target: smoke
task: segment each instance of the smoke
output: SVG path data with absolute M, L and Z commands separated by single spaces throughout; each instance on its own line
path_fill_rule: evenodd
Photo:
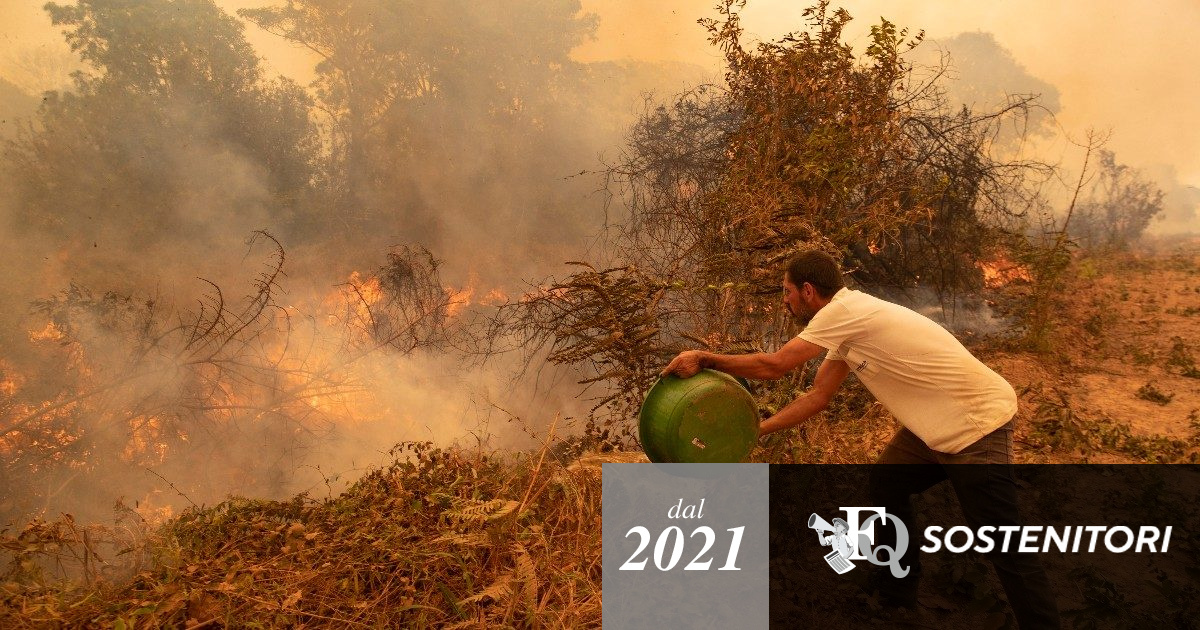
M 26 94 L 39 95 L 47 91 L 68 89 L 71 83 L 70 78 L 71 73 L 82 68 L 79 60 L 60 40 L 43 44 L 29 44 L 7 51 L 0 59 L 0 64 L 4 69 L 5 81 Z
M 580 377 L 575 370 L 551 367 L 539 374 L 515 376 L 520 366 L 501 358 L 497 365 L 465 367 L 455 357 L 442 353 L 420 352 L 407 357 L 379 353 L 368 357 L 358 369 L 361 377 L 374 384 L 370 395 L 376 411 L 369 420 L 332 426 L 329 438 L 316 444 L 308 462 L 313 468 L 297 470 L 293 487 L 315 487 L 324 480 L 315 477 L 317 463 L 326 475 L 331 471 L 342 474 L 341 482 L 352 481 L 356 473 L 389 462 L 389 448 L 401 441 L 428 441 L 441 445 L 481 446 L 488 449 L 525 449 L 542 445 L 556 416 L 555 433 L 559 437 L 576 431 L 581 418 L 587 416 L 588 404 L 571 385 Z
M 18 119 L 22 119 L 32 115 L 36 111 L 37 99 L 24 91 L 15 84 L 0 77 L 0 138 L 10 138 L 15 135 Z
M 1012 322 L 996 315 L 990 304 L 980 296 L 957 296 L 948 302 L 943 302 L 932 287 L 917 287 L 904 292 L 900 292 L 886 296 L 886 299 L 907 307 L 937 322 L 960 337 L 975 338 L 1005 334 L 1012 330 Z
M 54 478 L 56 491 L 43 491 L 40 509 L 101 510 L 118 494 L 136 499 L 157 488 L 160 502 L 187 503 L 145 467 L 170 480 L 197 502 L 215 501 L 228 492 L 275 496 L 382 460 L 391 445 L 402 440 L 483 441 L 494 447 L 530 445 L 556 414 L 577 419 L 588 412 L 570 371 L 535 371 L 514 381 L 523 360 L 499 356 L 482 367 L 452 346 L 379 349 L 333 371 L 335 393 L 312 392 L 295 400 L 254 400 L 289 388 L 289 369 L 313 373 L 344 351 L 346 330 L 328 301 L 356 272 L 367 278 L 395 245 L 427 246 L 439 261 L 437 292 L 472 286 L 476 300 L 492 292 L 518 296 L 587 251 L 608 210 L 600 171 L 650 100 L 717 77 L 720 59 L 694 21 L 710 12 L 708 3 L 607 3 L 554 0 L 496 5 L 465 2 L 393 4 L 418 13 L 419 20 L 367 21 L 381 54 L 329 63 L 309 49 L 235 17 L 234 11 L 268 4 L 249 0 L 157 0 L 133 5 L 137 39 L 98 49 L 111 56 L 83 65 L 42 12 L 23 6 L 14 19 L 31 38 L 4 51 L 0 80 L 0 118 L 29 123 L 32 131 L 7 149 L 0 172 L 0 244 L 19 270 L 0 282 L 0 353 L 1 411 L 14 418 L 93 389 L 136 365 L 147 374 L 71 409 L 108 421 L 87 454 L 95 469 Z M 250 346 L 254 380 L 235 370 L 220 378 L 178 359 L 187 337 L 162 353 L 146 352 L 144 331 L 182 330 L 216 306 L 213 282 L 232 306 L 254 298 L 273 255 L 246 239 L 259 228 L 279 237 L 285 258 L 262 334 Z M 940 41 L 958 68 L 948 96 L 959 102 L 989 107 L 1009 93 L 1039 93 L 1051 113 L 1070 110 L 1068 88 L 991 34 L 971 32 Z M 130 456 L 130 419 L 164 416 L 147 400 L 190 419 L 190 404 L 207 396 L 237 403 L 199 414 L 212 426 L 185 426 L 171 456 L 192 445 L 190 456 L 154 463 L 145 450 Z M 1195 221 L 1195 189 L 1171 183 L 1167 227 Z M 75 325 L 69 340 L 46 328 L 53 312 L 30 306 L 55 297 Z M 379 81 L 348 95 L 336 70 L 358 61 L 355 71 Z M 793 8 L 765 3 L 774 25 L 801 26 Z M 95 81 L 72 84 L 69 73 L 86 67 Z M 182 18 L 159 21 L 154 12 L 169 4 Z M 991 325 L 985 313 L 966 325 L 982 330 Z M 1051 128 L 1043 116 L 1030 121 L 1039 134 Z M 139 65 L 143 49 L 155 49 L 154 63 Z M 54 89 L 36 114 L 36 93 Z M 924 22 L 897 16 L 894 21 L 919 28 Z M 272 80 L 275 72 L 287 73 L 296 83 Z
M 1003 108 L 1018 96 L 1037 96 L 1036 106 L 1023 117 L 1014 117 L 1001 131 L 996 143 L 1011 151 L 1020 151 L 1021 147 L 1013 146 L 1031 137 L 1049 137 L 1058 132 L 1052 117 L 1061 111 L 1061 97 L 1058 89 L 1044 80 L 1034 76 L 1012 56 L 1011 52 L 1000 45 L 993 34 L 985 32 L 972 32 L 924 43 L 915 50 L 912 61 L 928 68 L 945 68 L 943 83 L 947 105 L 952 109 L 966 108 L 975 111 L 995 111 Z
M 1055 139 L 1041 138 L 1026 145 L 1024 158 L 1038 158 L 1052 164 L 1077 164 L 1077 148 L 1062 141 L 1063 132 L 1079 140 L 1087 129 L 1113 130 L 1108 148 L 1129 165 L 1160 178 L 1159 165 L 1171 165 L 1183 186 L 1200 186 L 1200 124 L 1200 88 L 1190 64 L 1179 61 L 1193 57 L 1190 34 L 1200 28 L 1200 4 L 1190 0 L 1170 0 L 1156 4 L 1153 11 L 1130 12 L 1119 0 L 1057 2 L 1051 6 L 1031 0 L 1019 0 L 1003 3 L 957 3 L 950 7 L 939 3 L 886 0 L 850 0 L 832 5 L 845 7 L 855 18 L 847 30 L 847 39 L 860 51 L 869 43 L 868 28 L 884 17 L 899 27 L 925 31 L 927 42 L 913 52 L 930 61 L 942 50 L 950 53 L 960 82 L 978 87 L 969 91 L 949 84 L 950 95 L 965 103 L 987 106 L 1002 92 L 1043 94 L 1042 105 L 1054 112 Z M 707 46 L 695 19 L 710 11 L 712 3 L 701 0 L 672 0 L 650 4 L 615 0 L 585 4 L 603 18 L 598 38 L 578 51 L 588 59 L 628 57 L 695 63 L 717 74 L 723 60 Z M 748 33 L 763 41 L 802 27 L 807 4 L 781 0 L 751 0 L 741 13 Z M 1160 182 L 1171 204 L 1170 182 Z M 1175 224 L 1169 218 L 1155 230 Z
M 1146 173 L 1164 193 L 1162 212 L 1156 220 L 1152 222 L 1147 230 L 1147 234 L 1155 236 L 1191 234 L 1200 233 L 1200 187 L 1181 182 L 1176 167 L 1164 164 L 1158 164 L 1146 169 Z
M 423 27 L 422 40 L 464 48 L 478 35 L 472 54 L 448 60 L 437 91 L 396 101 L 371 121 L 363 148 L 369 167 L 339 158 L 341 113 L 322 109 L 330 95 L 270 79 L 242 50 L 241 23 L 204 0 L 164 0 L 136 5 L 123 19 L 141 25 L 133 39 L 110 42 L 73 86 L 54 58 L 31 59 L 19 86 L 0 83 L 0 111 L 28 127 L 3 154 L 0 246 L 21 265 L 0 284 L 0 404 L 5 487 L 0 514 L 70 511 L 80 518 L 102 518 L 118 496 L 147 510 L 216 502 L 229 493 L 271 497 L 306 489 L 384 461 L 392 444 L 408 440 L 524 448 L 536 444 L 556 415 L 560 435 L 589 410 L 571 369 L 527 367 L 518 354 L 495 356 L 483 365 L 451 344 L 370 349 L 363 322 L 347 320 L 347 279 L 371 277 L 395 245 L 420 243 L 437 257 L 435 296 L 447 297 L 470 283 L 475 295 L 519 295 L 586 249 L 603 222 L 606 199 L 596 172 L 642 110 L 648 92 L 670 93 L 702 75 L 690 65 L 631 61 L 578 63 L 568 57 L 575 44 L 560 35 L 563 19 L 587 21 L 570 2 L 557 3 L 550 18 L 523 15 L 519 34 L 463 18 Z M 24 85 L 54 90 L 37 113 Z M 157 12 L 168 5 L 192 22 L 159 19 Z M 281 250 L 252 233 L 262 228 L 279 238 Z M 489 305 L 474 303 L 463 314 L 487 315 Z M 311 55 L 305 83 L 321 76 Z M 388 33 L 398 44 L 413 34 L 403 30 Z M 16 65 L 0 73 L 16 83 Z M 338 182 L 356 185 L 348 197 Z

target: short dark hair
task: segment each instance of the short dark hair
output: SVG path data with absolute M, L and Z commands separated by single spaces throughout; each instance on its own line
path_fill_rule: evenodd
M 829 255 L 821 251 L 813 250 L 802 253 L 792 260 L 786 270 L 786 278 L 798 287 L 802 287 L 803 283 L 810 283 L 819 295 L 826 299 L 830 298 L 839 290 L 844 287 L 842 275 L 837 262 Z

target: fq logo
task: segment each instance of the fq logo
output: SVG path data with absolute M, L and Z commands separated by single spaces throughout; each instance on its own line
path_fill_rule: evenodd
M 833 550 L 825 556 L 826 562 L 840 575 L 855 568 L 853 560 L 864 560 L 876 565 L 889 567 L 893 577 L 904 578 L 909 572 L 909 567 L 901 567 L 899 563 L 909 545 L 909 535 L 905 524 L 893 515 L 887 514 L 885 509 L 880 507 L 840 507 L 847 515 L 849 521 L 835 517 L 832 525 L 814 512 L 809 518 L 807 526 L 817 531 L 818 537 L 823 546 L 832 546 Z M 890 518 L 896 532 L 896 542 L 894 547 L 886 545 L 875 546 L 874 524 L 878 521 L 885 522 Z M 871 512 L 867 519 L 860 522 L 862 512 Z
M 934 553 L 944 548 L 956 554 L 971 549 L 980 553 L 999 552 L 1042 553 L 1056 550 L 1062 553 L 1095 553 L 1100 546 L 1112 553 L 1140 552 L 1167 553 L 1173 527 L 1140 526 L 1135 533 L 1133 528 L 1125 526 L 1078 525 L 1057 527 L 1051 526 L 984 525 L 975 530 L 964 526 L 954 526 L 947 530 L 943 526 L 932 525 L 925 528 L 924 537 L 927 542 L 919 548 L 921 552 Z M 832 524 L 813 512 L 808 519 L 808 526 L 816 531 L 821 545 L 834 548 L 825 557 L 826 562 L 840 575 L 855 568 L 853 561 L 864 560 L 876 565 L 889 567 L 894 577 L 905 577 L 910 568 L 900 566 L 900 560 L 908 549 L 910 539 L 906 524 L 880 507 L 840 507 L 848 519 L 834 518 Z M 885 523 L 889 518 L 896 532 L 896 546 L 875 545 L 875 522 Z M 864 521 L 860 515 L 865 512 L 871 513 Z

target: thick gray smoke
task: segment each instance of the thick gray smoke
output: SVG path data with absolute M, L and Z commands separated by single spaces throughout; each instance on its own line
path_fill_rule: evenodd
M 586 258 L 608 210 L 600 169 L 620 148 L 651 93 L 669 96 L 711 77 L 701 68 L 679 63 L 578 62 L 571 53 L 594 36 L 598 25 L 577 0 L 417 1 L 294 2 L 235 14 L 208 0 L 80 0 L 46 8 L 76 56 L 28 55 L 0 69 L 0 135 L 7 141 L 0 164 L 0 243 L 7 261 L 0 297 L 0 518 L 37 511 L 100 515 L 118 495 L 173 505 L 220 500 L 225 494 L 280 495 L 380 461 L 392 444 L 405 439 L 526 446 L 559 413 L 567 425 L 590 408 L 574 386 L 580 375 L 536 367 L 518 379 L 521 352 L 495 356 L 481 366 L 471 327 L 497 303 L 534 291 L 567 260 Z M 952 65 L 949 99 L 979 109 L 996 108 L 1011 94 L 1041 94 L 1041 106 L 1027 121 L 1034 134 L 1048 133 L 1060 104 L 1056 88 L 1030 75 L 987 33 L 967 33 L 939 43 Z M 304 85 L 270 75 L 245 37 L 249 30 L 313 54 Z M 1166 226 L 1195 222 L 1196 190 L 1177 185 L 1168 189 Z M 38 95 L 29 86 L 68 86 Z
M 580 253 L 603 222 L 605 200 L 597 176 L 604 154 L 617 149 L 649 90 L 675 90 L 699 71 L 679 64 L 577 63 L 569 55 L 596 27 L 573 0 L 444 6 L 389 0 L 352 15 L 353 25 L 315 11 L 304 24 L 270 12 L 246 16 L 292 41 L 341 28 L 371 30 L 375 51 L 328 49 L 309 87 L 267 75 L 243 35 L 257 26 L 204 0 L 156 0 L 137 4 L 82 0 L 47 8 L 83 62 L 84 72 L 40 100 L 12 82 L 0 82 L 0 129 L 11 142 L 3 154 L 0 245 L 13 263 L 0 286 L 0 450 L 5 456 L 0 517 L 67 510 L 81 517 L 101 517 L 118 496 L 155 505 L 210 503 L 229 493 L 278 496 L 380 461 L 402 439 L 526 446 L 557 415 L 582 417 L 589 405 L 576 397 L 578 375 L 535 369 L 519 379 L 517 352 L 480 364 L 467 327 L 505 298 L 517 298 Z M 409 244 L 430 249 L 434 259 L 387 257 Z

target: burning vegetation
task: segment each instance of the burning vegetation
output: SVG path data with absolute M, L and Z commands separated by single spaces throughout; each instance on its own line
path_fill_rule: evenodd
M 193 311 L 175 310 L 153 301 L 141 303 L 112 293 L 98 297 L 79 286 L 36 304 L 35 312 L 49 322 L 30 337 L 45 349 L 44 360 L 63 374 L 52 391 L 32 387 L 29 379 L 9 367 L 5 371 L 5 421 L 0 438 L 6 456 L 1 472 L 8 491 L 5 507 L 7 519 L 37 510 L 39 502 L 52 506 L 58 490 L 106 497 L 101 488 L 119 478 L 132 490 L 148 470 L 160 478 L 189 479 L 174 491 L 206 498 L 236 487 L 249 494 L 278 494 L 288 473 L 300 460 L 285 448 L 303 448 L 309 436 L 327 434 L 332 425 L 369 422 L 386 411 L 371 396 L 377 386 L 357 364 L 377 352 L 406 356 L 421 349 L 446 347 L 461 331 L 454 315 L 455 301 L 438 280 L 435 260 L 425 250 L 400 248 L 389 253 L 387 265 L 365 278 L 356 275 L 323 302 L 329 312 L 322 318 L 278 302 L 285 258 L 281 244 L 263 231 L 250 240 L 251 254 L 266 255 L 265 268 L 252 283 L 253 292 L 234 302 L 214 283 Z M 269 458 L 247 459 L 241 449 L 223 446 L 248 443 L 285 445 Z
M 924 37 L 882 20 L 859 56 L 843 39 L 850 15 L 823 2 L 805 12 L 804 28 L 777 41 L 746 45 L 735 0 L 724 0 L 702 26 L 727 63 L 724 84 L 698 86 L 624 121 L 596 94 L 601 68 L 572 61 L 569 51 L 596 28 L 574 0 L 487 3 L 378 0 L 340 4 L 306 0 L 240 12 L 241 18 L 318 56 L 311 88 L 265 77 L 236 20 L 208 0 L 82 0 L 46 8 L 86 66 L 71 90 L 52 94 L 3 153 L 9 249 L 47 266 L 5 285 L 0 350 L 0 480 L 1 618 L 6 625 L 102 627 L 351 626 L 594 626 L 600 615 L 600 485 L 596 457 L 637 460 L 636 408 L 668 358 L 688 346 L 727 352 L 771 350 L 797 331 L 779 299 L 780 268 L 799 250 L 817 247 L 839 257 L 854 285 L 934 313 L 977 307 L 1004 326 L 976 349 L 1020 388 L 1026 404 L 1017 431 L 1027 461 L 1080 461 L 1099 454 L 1125 461 L 1195 461 L 1197 412 L 1173 432 L 1146 431 L 1081 403 L 1088 383 L 1055 381 L 1041 361 L 1083 366 L 1082 348 L 1107 361 L 1162 367 L 1162 407 L 1193 405 L 1185 390 L 1196 379 L 1194 253 L 1148 264 L 1124 252 L 1162 208 L 1162 192 L 1090 138 L 1075 195 L 1063 213 L 1044 191 L 1055 169 L 1014 155 L 1004 126 L 1039 113 L 1035 96 L 1013 98 L 992 111 L 957 110 L 947 101 L 940 70 L 922 75 L 908 59 Z M 564 419 L 537 401 L 513 413 L 487 401 L 542 442 L 533 452 L 494 453 L 486 430 L 444 429 L 445 442 L 474 437 L 476 448 L 413 441 L 416 433 L 459 411 L 423 418 L 438 397 L 412 376 L 444 361 L 457 376 L 471 366 L 503 373 L 501 388 L 557 368 L 559 398 L 584 397 L 583 413 Z M 850 382 L 821 422 L 770 436 L 752 456 L 759 462 L 870 462 L 893 431 L 889 415 Z M 1113 278 L 1145 272 L 1186 288 L 1157 302 L 1178 344 L 1117 347 L 1111 342 Z M 355 430 L 388 461 L 346 486 L 318 448 Z M 752 385 L 763 414 L 772 414 L 809 384 L 809 369 L 777 382 Z M 592 170 L 596 154 L 627 132 L 621 153 L 593 174 L 565 179 L 564 164 Z M 241 258 L 226 266 L 210 261 L 234 239 L 246 239 Z M 293 498 L 296 470 L 314 469 L 320 482 Z M 653 68 L 622 67 L 619 82 L 631 91 Z M 540 259 L 575 260 L 563 277 L 547 279 Z M 580 202 L 599 176 L 608 197 Z M 94 524 L 120 496 L 113 526 Z M 601 237 L 585 250 L 583 235 L 595 229 Z

